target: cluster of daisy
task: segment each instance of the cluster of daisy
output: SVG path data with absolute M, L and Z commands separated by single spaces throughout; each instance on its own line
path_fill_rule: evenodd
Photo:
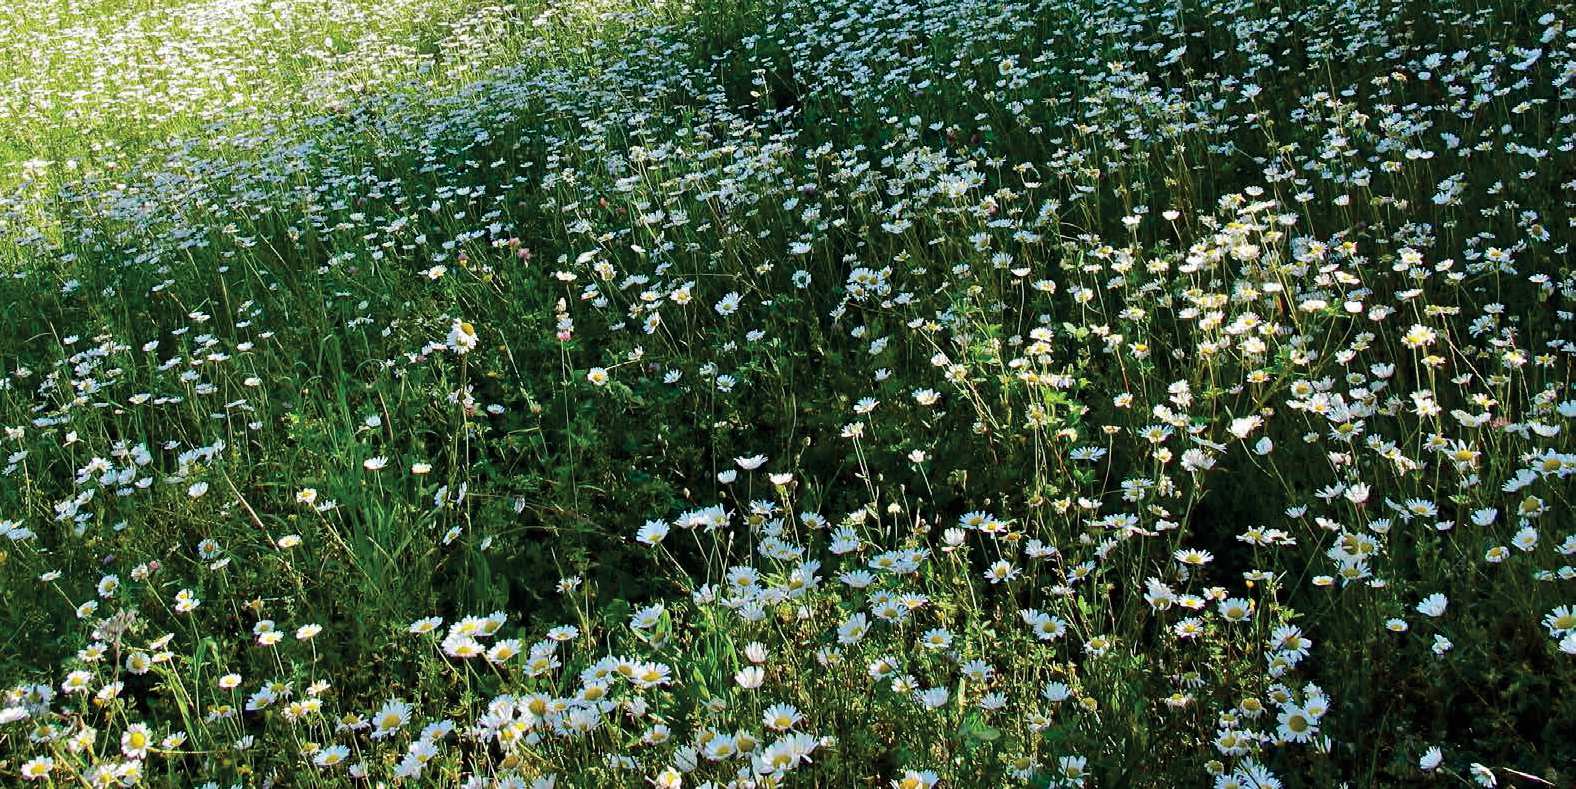
M 201 119 L 202 139 L 113 155 L 115 130 L 94 120 L 76 126 L 115 166 L 39 180 L 1 202 L 0 562 L 8 626 L 39 635 L 31 654 L 1 654 L 0 775 L 94 784 L 346 781 L 772 787 L 796 782 L 923 787 L 1161 782 L 1221 787 L 1569 777 L 1576 675 L 1576 278 L 1563 232 L 1576 224 L 1576 33 L 1563 2 L 1531 13 L 1518 5 L 1439 0 L 1263 4 L 1247 0 L 590 3 L 525 18 L 516 8 L 409 2 L 216 6 L 65 34 L 0 114 L 26 125 L 83 118 Z M 251 50 L 261 40 L 316 64 L 272 82 Z M 68 98 L 37 75 L 103 62 Z M 407 47 L 448 76 L 405 83 Z M 328 28 L 366 31 L 349 46 L 314 39 Z

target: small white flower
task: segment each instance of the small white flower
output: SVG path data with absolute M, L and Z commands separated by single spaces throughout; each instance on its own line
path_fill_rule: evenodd
M 1419 760 L 1418 764 L 1420 769 L 1424 771 L 1432 771 L 1439 767 L 1442 762 L 1443 757 L 1440 748 L 1436 746 L 1431 746 L 1422 756 Z

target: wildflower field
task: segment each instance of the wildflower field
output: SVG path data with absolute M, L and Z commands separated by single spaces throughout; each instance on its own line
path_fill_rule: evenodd
M 19 0 L 0 11 L 0 786 L 1088 787 L 1576 786 L 1576 266 L 1576 2 L 1549 0 Z

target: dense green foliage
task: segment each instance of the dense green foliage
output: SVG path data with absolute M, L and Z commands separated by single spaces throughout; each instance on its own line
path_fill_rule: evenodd
M 1061 785 L 1250 787 L 1448 783 L 1567 785 L 1576 778 L 1576 569 L 1572 229 L 1576 46 L 1569 5 L 1463 0 L 1008 0 L 514 3 L 446 2 L 32 2 L 6 15 L 0 233 L 0 688 L 0 780 L 307 785 L 402 781 L 489 786 Z

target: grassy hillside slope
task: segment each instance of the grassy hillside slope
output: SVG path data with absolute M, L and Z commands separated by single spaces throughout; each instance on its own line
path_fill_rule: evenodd
M 484 786 L 1087 786 L 1566 785 L 1576 776 L 1576 546 L 1571 233 L 1576 42 L 1568 3 L 1412 0 L 1272 4 L 1250 0 L 827 0 L 556 3 L 101 2 L 5 11 L 0 185 L 0 688 L 0 775 L 68 785 L 411 782 Z

